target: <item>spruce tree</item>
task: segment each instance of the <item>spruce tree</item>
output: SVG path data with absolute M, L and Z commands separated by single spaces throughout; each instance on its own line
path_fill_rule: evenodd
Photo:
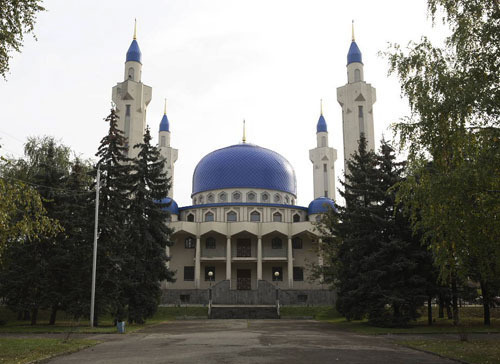
M 122 131 L 118 129 L 117 124 L 118 117 L 115 110 L 111 109 L 109 116 L 104 120 L 109 123 L 108 134 L 102 139 L 96 155 L 99 159 L 93 173 L 95 178 L 99 165 L 101 174 L 99 210 L 99 228 L 98 233 L 99 237 L 97 254 L 96 293 L 94 324 L 98 325 L 98 318 L 102 313 L 110 311 L 118 321 L 123 320 L 126 307 L 123 298 L 123 277 L 127 268 L 125 258 L 127 254 L 124 250 L 128 243 L 129 238 L 125 229 L 128 218 L 130 188 L 128 182 L 130 171 L 130 161 L 127 155 L 126 139 Z
M 128 321 L 140 323 L 155 313 L 161 296 L 161 290 L 160 283 L 165 280 L 173 281 L 173 272 L 167 269 L 166 247 L 171 246 L 170 235 L 172 231 L 167 227 L 166 222 L 168 215 L 160 201 L 167 197 L 171 182 L 163 171 L 164 161 L 157 148 L 151 145 L 151 137 L 149 127 L 144 136 L 143 143 L 133 146 L 139 150 L 137 158 L 132 161 L 132 169 L 128 179 L 131 187 L 129 216 L 127 233 L 129 243 L 126 248 L 126 276 L 124 293 L 128 304 Z

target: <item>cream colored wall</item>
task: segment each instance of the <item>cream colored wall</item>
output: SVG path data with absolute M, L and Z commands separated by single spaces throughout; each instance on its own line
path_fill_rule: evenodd
M 226 266 L 225 262 L 203 262 L 202 261 L 201 266 L 200 289 L 207 289 L 211 286 L 209 281 L 205 281 L 205 267 L 214 267 L 215 269 L 215 280 L 212 281 L 212 286 L 217 283 L 221 281 L 226 279 Z
M 312 263 L 318 264 L 317 243 L 313 243 L 310 238 L 308 238 L 301 236 L 303 243 L 303 249 L 294 249 L 294 267 L 302 267 L 304 270 L 304 281 L 293 281 L 293 288 L 298 289 L 311 289 L 318 288 L 318 282 L 310 282 L 312 272 L 310 267 Z
M 176 271 L 175 277 L 177 282 L 167 284 L 169 288 L 185 289 L 193 289 L 195 286 L 194 280 L 192 281 L 185 281 L 183 276 L 184 272 L 184 266 L 195 266 L 194 258 L 195 254 L 195 249 L 186 249 L 184 244 L 185 238 L 190 235 L 184 234 L 176 234 L 174 241 L 174 245 L 170 249 L 170 253 L 171 259 L 169 263 L 170 270 Z

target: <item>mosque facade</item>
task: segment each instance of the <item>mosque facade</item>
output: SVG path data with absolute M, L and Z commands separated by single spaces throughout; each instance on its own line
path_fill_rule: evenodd
M 313 273 L 312 266 L 323 264 L 319 247 L 322 240 L 314 225 L 329 208 L 334 208 L 335 188 L 335 175 L 334 164 L 337 158 L 337 151 L 329 145 L 327 123 L 321 111 L 316 127 L 317 143 L 308 153 L 313 167 L 314 200 L 306 207 L 297 205 L 297 182 L 294 169 L 285 157 L 265 147 L 247 143 L 244 136 L 241 143 L 216 150 L 202 157 L 194 170 L 192 181 L 191 206 L 178 206 L 174 198 L 174 165 L 178 157 L 178 150 L 171 147 L 170 124 L 165 110 L 159 128 L 159 149 L 165 160 L 165 171 L 172 180 L 172 187 L 165 201 L 170 202 L 168 209 L 170 216 L 168 223 L 174 232 L 172 238 L 174 245 L 168 249 L 169 268 L 176 272 L 176 282 L 163 284 L 164 294 L 162 303 L 169 304 L 189 303 L 193 304 L 206 303 L 208 287 L 213 287 L 215 292 L 230 300 L 239 297 L 235 303 L 258 303 L 250 295 L 275 286 L 286 292 L 288 304 L 323 304 L 334 302 L 334 293 Z M 375 89 L 364 81 L 362 56 L 353 35 L 347 58 L 347 84 L 337 89 L 337 98 L 342 110 L 344 155 L 349 156 L 356 151 L 360 135 L 364 134 L 368 141 L 368 148 L 374 149 L 373 106 L 375 99 Z M 132 146 L 141 142 L 146 126 L 146 109 L 152 98 L 152 88 L 142 83 L 142 56 L 134 31 L 134 38 L 127 52 L 123 81 L 112 88 L 112 97 L 119 117 L 118 125 Z M 129 148 L 129 157 L 136 157 L 134 148 Z

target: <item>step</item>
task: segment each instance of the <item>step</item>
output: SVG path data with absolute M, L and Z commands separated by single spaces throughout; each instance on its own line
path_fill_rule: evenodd
M 277 313 L 276 306 L 272 305 L 213 305 L 211 311 L 211 319 L 280 319 Z

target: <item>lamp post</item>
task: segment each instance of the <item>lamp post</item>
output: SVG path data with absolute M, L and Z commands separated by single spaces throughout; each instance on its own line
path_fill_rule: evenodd
M 276 296 L 276 302 L 277 314 L 279 318 L 280 316 L 280 310 L 279 293 L 279 279 L 280 273 L 279 271 L 275 271 L 274 274 L 275 279 L 277 283 Z
M 211 271 L 208 272 L 209 282 L 209 298 L 208 313 L 209 319 L 211 316 L 212 296 L 212 280 L 214 273 Z

